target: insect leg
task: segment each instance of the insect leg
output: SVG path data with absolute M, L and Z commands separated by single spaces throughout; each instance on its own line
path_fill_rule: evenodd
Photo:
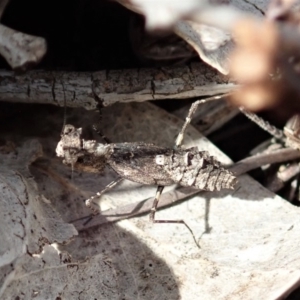
M 222 94 L 224 95 L 220 95 L 211 97 L 204 99 L 198 100 L 193 103 L 185 120 L 185 122 L 180 132 L 177 137 L 175 144 L 175 149 L 180 147 L 182 143 L 184 137 L 184 133 L 188 125 L 191 123 L 192 117 L 195 112 L 200 104 L 205 103 L 209 101 L 212 101 L 220 99 L 229 95 L 230 94 Z
M 155 198 L 153 202 L 153 203 L 149 217 L 151 222 L 154 223 L 164 223 L 183 224 L 188 229 L 192 236 L 194 240 L 194 241 L 198 248 L 201 248 L 198 242 L 197 241 L 195 236 L 192 230 L 186 223 L 184 220 L 156 220 L 155 218 L 155 214 L 157 210 L 158 202 L 159 204 L 159 199 L 161 195 L 164 188 L 164 186 L 158 186 Z
M 253 113 L 249 111 L 243 107 L 239 107 L 240 111 L 247 117 L 252 121 L 255 123 L 264 130 L 266 131 L 278 139 L 282 139 L 284 136 L 283 131 L 277 128 L 254 113 Z
M 159 199 L 163 191 L 164 187 L 165 186 L 158 186 L 157 189 L 155 199 L 154 199 L 152 207 L 150 213 L 149 217 L 151 222 L 156 223 L 155 219 L 155 215 L 157 208 L 157 204 L 158 206 Z
M 100 212 L 99 207 L 99 206 L 94 203 L 94 199 L 96 198 L 100 198 L 103 194 L 112 188 L 116 185 L 125 178 L 120 177 L 113 181 L 109 184 L 102 190 L 96 194 L 97 195 L 91 197 L 85 201 L 86 206 L 90 209 L 92 210 L 94 215 L 98 214 Z

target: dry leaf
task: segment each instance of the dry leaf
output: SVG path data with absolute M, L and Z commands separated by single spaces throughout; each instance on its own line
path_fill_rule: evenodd
M 11 269 L 6 269 L 6 272 L 0 271 L 0 274 L 2 283 L 0 291 L 0 295 L 1 299 L 34 299 L 38 300 L 51 299 L 121 299 L 118 290 L 118 284 L 114 268 L 108 258 L 100 254 L 88 259 L 81 261 L 76 261 L 70 257 L 67 253 L 59 253 L 53 246 L 45 246 L 41 255 L 32 256 L 25 254 L 14 262 Z
M 164 0 L 118 0 L 119 3 L 123 5 L 129 9 L 145 16 L 146 20 L 146 28 L 149 30 L 164 30 L 172 28 L 178 20 L 183 19 L 199 10 L 207 5 L 207 1 L 189 0 L 182 1 Z
M 233 48 L 233 42 L 230 33 L 224 31 L 220 29 L 214 27 L 196 23 L 191 21 L 179 21 L 176 25 L 174 31 L 195 49 L 202 60 L 208 64 L 215 68 L 220 72 L 224 74 L 228 74 L 228 60 L 229 54 Z
M 36 184 L 28 168 L 30 164 L 43 154 L 40 143 L 36 140 L 28 140 L 21 148 L 11 148 L 12 152 L 6 153 L 2 150 L 0 154 L 0 174 L 1 182 L 0 221 L 1 240 L 0 247 L 0 267 L 4 266 L 10 263 L 27 252 L 32 254 L 41 252 L 44 245 L 55 242 L 63 243 L 68 241 L 78 233 L 73 226 L 65 223 L 55 209 L 52 207 L 51 202 L 38 192 Z

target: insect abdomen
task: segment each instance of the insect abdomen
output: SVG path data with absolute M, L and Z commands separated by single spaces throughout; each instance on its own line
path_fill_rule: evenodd
M 161 161 L 163 161 L 164 168 L 169 174 L 174 181 L 183 186 L 192 186 L 198 189 L 208 191 L 212 191 L 224 189 L 233 189 L 237 181 L 236 177 L 232 173 L 221 166 L 220 162 L 206 151 L 199 151 L 196 147 L 184 150 L 176 150 L 169 156 L 160 157 Z

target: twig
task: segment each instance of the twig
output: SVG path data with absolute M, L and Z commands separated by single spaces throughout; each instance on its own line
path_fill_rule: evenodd
M 249 157 L 238 162 L 229 168 L 233 173 L 237 176 L 241 175 L 251 170 L 255 169 L 264 165 L 271 164 L 288 161 L 298 159 L 300 158 L 300 151 L 294 149 L 288 148 L 284 149 L 282 149 L 269 153 L 260 154 Z
M 283 188 L 286 183 L 287 182 L 298 175 L 300 172 L 300 168 L 299 163 L 294 163 L 290 165 L 287 168 L 282 171 L 278 171 L 268 183 L 267 182 L 266 188 L 275 193 L 281 189 L 282 188 Z
M 87 218 L 91 216 L 87 216 L 77 220 L 71 221 L 78 231 L 85 230 L 92 227 L 111 222 L 115 222 L 119 220 L 126 219 L 149 212 L 152 206 L 153 198 L 151 198 L 141 201 L 118 207 L 115 209 L 106 210 L 94 217 L 85 227 L 84 224 Z M 298 159 L 300 158 L 300 152 L 293 149 L 283 149 L 267 154 L 262 154 L 253 156 L 240 161 L 229 168 L 237 177 L 251 170 L 267 164 L 269 164 L 281 162 Z M 159 208 L 165 207 L 200 193 L 205 193 L 195 189 L 184 187 L 162 194 L 159 203 Z
M 12 72 L 6 71 L 0 71 L 0 101 L 9 101 L 27 103 L 40 103 L 64 106 L 64 95 L 65 95 L 67 107 L 83 107 L 87 109 L 95 109 L 100 102 L 105 106 L 113 104 L 117 102 L 138 102 L 150 100 L 167 99 L 182 99 L 220 94 L 232 91 L 236 89 L 237 85 L 227 77 L 219 73 L 203 63 L 195 63 L 189 66 L 145 69 L 115 70 L 105 70 L 93 73 L 89 72 L 58 72 L 36 71 L 27 72 L 26 74 L 17 76 Z

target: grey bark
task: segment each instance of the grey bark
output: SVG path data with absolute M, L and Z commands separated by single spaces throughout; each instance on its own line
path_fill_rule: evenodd
M 195 63 L 190 66 L 178 67 L 171 67 L 152 69 L 106 70 L 92 73 L 90 72 L 67 72 L 32 71 L 22 75 L 16 75 L 10 71 L 0 71 L 0 101 L 6 101 L 28 103 L 40 103 L 64 106 L 64 100 L 69 107 L 83 107 L 86 109 L 94 109 L 100 101 L 105 107 L 117 102 L 123 102 L 142 101 L 164 99 L 181 99 L 211 95 L 227 92 L 232 90 L 237 86 L 230 78 L 221 74 L 202 63 Z

